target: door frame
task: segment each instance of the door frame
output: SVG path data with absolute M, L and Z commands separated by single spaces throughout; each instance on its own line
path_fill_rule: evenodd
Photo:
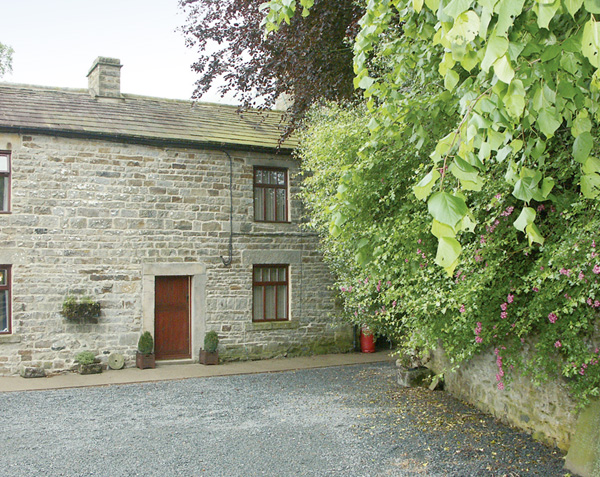
M 155 276 L 190 276 L 190 349 L 193 362 L 198 360 L 198 354 L 206 328 L 206 269 L 205 265 L 194 263 L 177 263 L 173 264 L 144 264 L 142 274 L 142 331 L 149 331 L 154 337 L 155 323 Z

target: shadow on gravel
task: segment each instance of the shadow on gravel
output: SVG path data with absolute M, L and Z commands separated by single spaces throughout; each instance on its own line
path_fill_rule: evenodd
M 384 433 L 384 438 L 396 444 L 395 455 L 387 462 L 388 470 L 382 470 L 379 475 L 514 476 L 561 476 L 570 475 L 563 469 L 564 457 L 559 448 L 552 448 L 533 440 L 530 435 L 510 427 L 442 391 L 432 391 L 421 388 L 402 388 L 395 384 L 396 373 L 393 366 L 385 365 L 363 369 L 356 378 L 363 381 L 370 394 L 370 403 L 375 405 L 368 414 L 369 427 L 373 432 Z

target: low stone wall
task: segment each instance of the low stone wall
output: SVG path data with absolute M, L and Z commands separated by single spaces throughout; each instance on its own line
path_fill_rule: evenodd
M 550 382 L 538 386 L 526 378 L 519 376 L 515 373 L 513 382 L 502 391 L 497 388 L 495 376 L 497 371 L 496 358 L 492 350 L 481 354 L 464 363 L 455 371 L 448 371 L 452 366 L 442 350 L 438 349 L 426 365 L 437 374 L 444 373 L 445 389 L 458 398 L 470 403 L 485 412 L 493 415 L 502 421 L 531 433 L 535 439 L 551 445 L 555 445 L 564 450 L 568 450 L 574 433 L 577 417 L 574 401 L 570 398 L 564 385 L 558 381 Z

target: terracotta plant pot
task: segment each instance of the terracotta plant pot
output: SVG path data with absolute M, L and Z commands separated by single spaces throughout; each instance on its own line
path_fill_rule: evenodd
M 209 352 L 202 349 L 200 351 L 199 360 L 200 364 L 209 365 L 217 365 L 218 363 L 218 350 L 214 352 Z
M 155 357 L 154 353 L 146 354 L 141 353 L 136 351 L 136 366 L 140 369 L 155 368 Z

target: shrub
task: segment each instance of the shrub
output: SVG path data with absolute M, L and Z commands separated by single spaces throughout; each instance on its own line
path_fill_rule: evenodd
M 95 361 L 95 354 L 90 351 L 83 351 L 78 353 L 75 357 L 76 361 L 80 364 L 85 365 L 93 364 Z
M 145 331 L 140 337 L 138 344 L 138 351 L 143 354 L 152 354 L 154 345 L 153 338 L 149 331 Z
M 218 346 L 219 339 L 217 333 L 214 331 L 210 331 L 206 333 L 204 340 L 204 350 L 211 353 L 216 351 Z

